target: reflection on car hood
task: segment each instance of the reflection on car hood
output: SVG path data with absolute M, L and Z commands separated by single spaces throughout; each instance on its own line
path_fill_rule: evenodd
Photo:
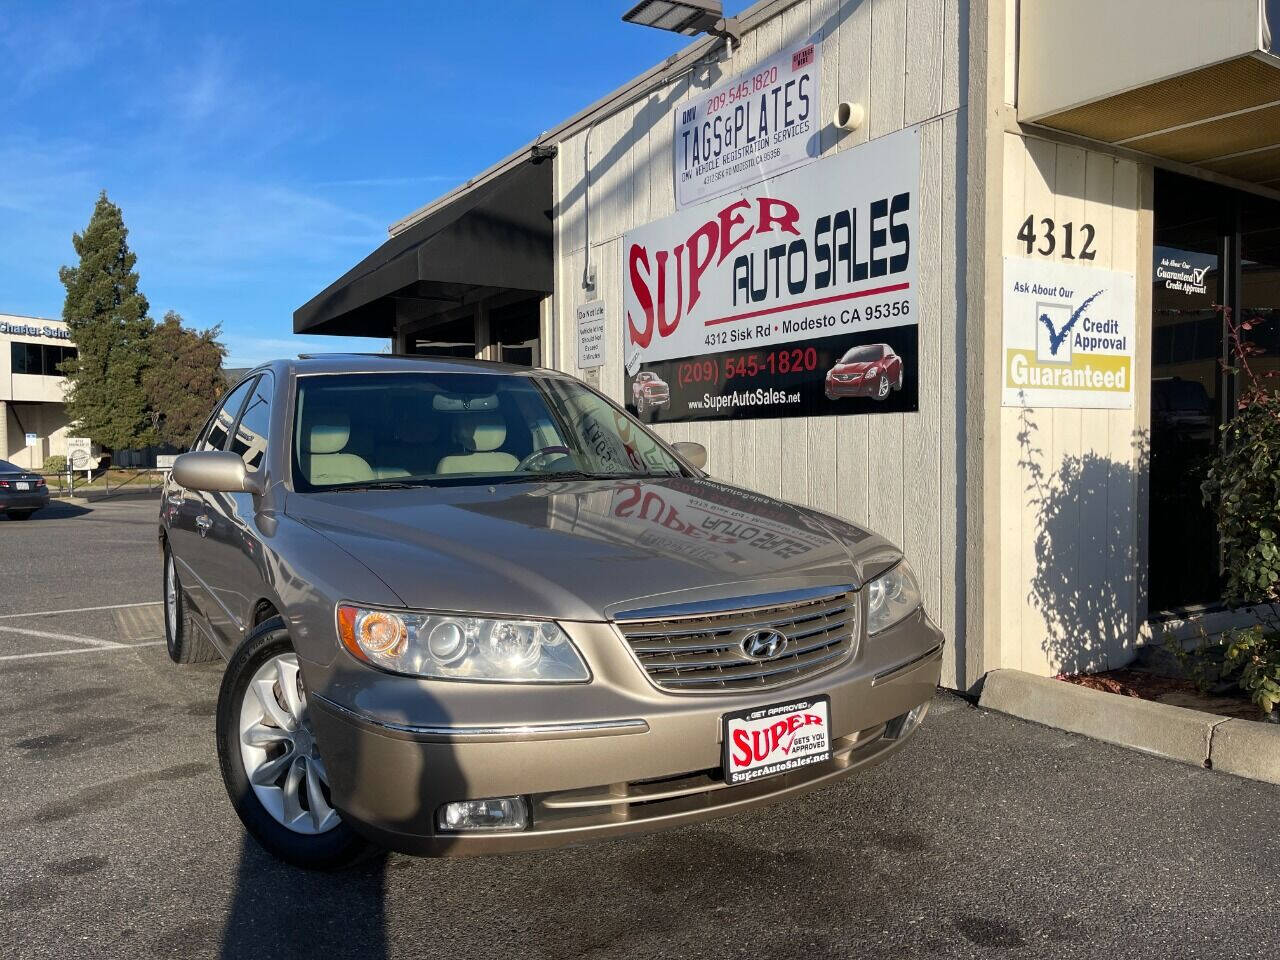
M 876 361 L 868 361 L 864 362 L 856 362 L 836 364 L 831 371 L 833 373 L 861 373 L 866 371 L 869 367 L 873 366 Z
M 873 574 L 897 557 L 897 550 L 879 537 L 845 522 L 705 479 L 673 478 L 648 480 L 583 481 L 289 495 L 286 513 L 310 526 L 374 571 L 410 607 L 583 620 L 604 619 L 627 607 L 737 597 L 809 586 L 861 583 L 866 569 Z

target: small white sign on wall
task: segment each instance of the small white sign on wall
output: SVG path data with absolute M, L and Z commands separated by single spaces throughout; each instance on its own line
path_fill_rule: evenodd
M 579 369 L 589 369 L 603 366 L 605 362 L 605 338 L 606 314 L 604 300 L 595 300 L 580 305 L 577 309 L 577 365 Z
M 38 434 L 30 432 L 26 432 L 25 435 L 25 443 L 28 447 L 36 445 L 39 440 Z
M 1132 409 L 1134 393 L 1136 289 L 1134 274 L 1051 261 L 1008 257 L 1004 258 L 1003 327 L 1003 406 L 1020 406 Z

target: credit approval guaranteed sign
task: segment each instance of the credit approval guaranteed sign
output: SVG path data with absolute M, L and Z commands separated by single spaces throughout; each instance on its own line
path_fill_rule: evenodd
M 1007 256 L 1004 260 L 1003 332 L 1004 358 L 1003 406 L 1126 409 L 1133 407 L 1136 327 L 1136 282 L 1134 274 L 1059 262 Z
M 785 52 L 711 90 L 702 92 L 674 108 L 674 175 L 678 210 L 792 169 L 817 157 L 820 152 L 819 91 L 820 45 L 811 44 Z
M 622 270 L 624 282 L 623 353 L 629 398 L 651 394 L 654 399 L 635 404 L 648 421 L 784 417 L 908 411 L 918 409 L 916 299 L 919 186 L 919 129 L 908 128 L 634 230 L 624 237 Z

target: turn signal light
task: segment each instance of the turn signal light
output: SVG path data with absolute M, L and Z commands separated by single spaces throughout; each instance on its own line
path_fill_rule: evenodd
M 403 653 L 408 639 L 408 629 L 403 619 L 395 613 L 379 610 L 362 610 L 347 606 L 339 606 L 338 611 L 339 632 L 342 642 L 352 653 L 361 659 L 368 660 L 372 657 L 393 657 Z

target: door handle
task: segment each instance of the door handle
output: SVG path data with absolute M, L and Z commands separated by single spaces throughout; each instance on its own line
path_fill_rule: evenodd
M 208 532 L 213 525 L 213 521 L 206 515 L 201 515 L 196 518 L 195 523 L 202 538 L 207 536 Z

